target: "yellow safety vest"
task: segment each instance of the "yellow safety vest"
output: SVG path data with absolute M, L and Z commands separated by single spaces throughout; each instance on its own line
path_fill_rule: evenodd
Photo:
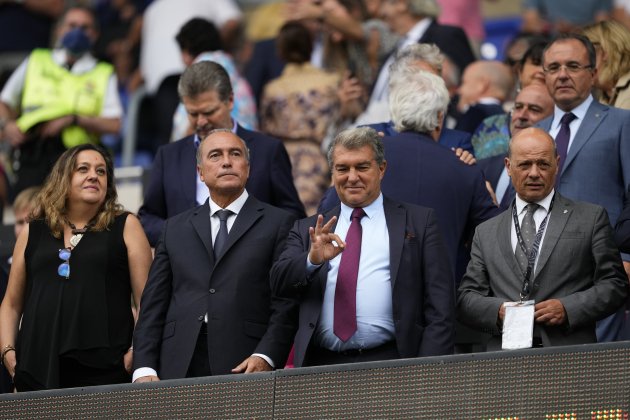
M 97 116 L 101 113 L 109 79 L 113 72 L 113 67 L 106 63 L 99 63 L 91 70 L 82 74 L 74 74 L 54 62 L 51 50 L 45 49 L 35 49 L 31 54 L 28 62 L 21 104 L 22 115 L 17 121 L 18 127 L 24 132 L 40 123 L 68 115 Z M 99 137 L 77 126 L 71 126 L 64 129 L 62 133 L 62 139 L 65 147 L 69 148 L 83 143 L 98 143 Z

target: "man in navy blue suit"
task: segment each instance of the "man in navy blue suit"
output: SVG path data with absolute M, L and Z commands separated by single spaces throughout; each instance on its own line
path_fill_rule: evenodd
M 140 219 L 151 245 L 155 246 L 166 219 L 205 202 L 209 194 L 208 190 L 197 175 L 195 155 L 199 143 L 211 130 L 221 128 L 231 130 L 244 140 L 251 154 L 250 173 L 246 186 L 249 193 L 261 201 L 286 210 L 298 217 L 304 217 L 304 208 L 298 196 L 293 183 L 290 160 L 283 145 L 279 140 L 245 129 L 231 119 L 230 114 L 233 104 L 233 93 L 228 74 L 219 64 L 208 61 L 193 64 L 182 74 L 178 87 L 178 92 L 188 114 L 191 125 L 195 128 L 195 134 L 178 141 L 159 148 L 152 168 L 150 181 L 139 214 Z

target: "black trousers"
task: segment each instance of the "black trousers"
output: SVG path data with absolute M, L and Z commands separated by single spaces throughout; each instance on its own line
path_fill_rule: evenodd
M 69 357 L 59 357 L 59 388 L 72 388 L 113 384 L 131 383 L 131 376 L 124 368 L 123 364 L 110 368 L 97 368 L 81 364 L 76 359 Z M 14 379 L 16 388 L 19 392 L 36 391 L 46 389 L 43 385 L 34 380 L 29 374 L 18 370 Z
M 306 354 L 303 366 L 311 366 L 328 365 L 363 362 L 396 359 L 400 358 L 395 341 L 384 344 L 378 347 L 366 350 L 350 350 L 339 352 L 332 351 L 311 345 Z

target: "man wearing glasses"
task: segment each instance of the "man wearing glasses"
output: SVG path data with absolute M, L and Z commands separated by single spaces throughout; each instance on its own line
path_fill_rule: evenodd
M 607 210 L 611 225 L 615 224 L 622 210 L 624 201 L 630 199 L 630 112 L 605 105 L 593 99 L 591 92 L 597 70 L 595 49 L 589 39 L 579 34 L 564 34 L 557 37 L 548 45 L 543 54 L 543 67 L 546 85 L 555 103 L 553 115 L 539 123 L 555 140 L 560 160 L 556 188 L 562 195 L 573 200 L 584 201 L 601 205 Z M 628 336 L 623 327 L 623 307 L 618 313 L 598 323 L 597 333 L 598 341 L 614 341 Z M 630 255 L 625 255 L 624 261 L 630 261 Z M 624 262 L 627 271 L 630 266 L 629 262 Z

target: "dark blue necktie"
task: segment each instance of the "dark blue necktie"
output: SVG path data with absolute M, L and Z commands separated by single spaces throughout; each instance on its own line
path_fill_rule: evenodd
M 560 130 L 555 138 L 557 151 L 560 158 L 559 166 L 558 171 L 558 176 L 556 182 L 557 185 L 565 161 L 568 153 L 568 149 L 571 133 L 569 124 L 577 117 L 571 112 L 565 114 L 561 119 L 561 126 Z
M 219 210 L 214 214 L 217 215 L 220 221 L 220 226 L 213 246 L 214 254 L 215 259 L 220 256 L 227 242 L 228 236 L 227 220 L 232 211 L 228 210 Z

